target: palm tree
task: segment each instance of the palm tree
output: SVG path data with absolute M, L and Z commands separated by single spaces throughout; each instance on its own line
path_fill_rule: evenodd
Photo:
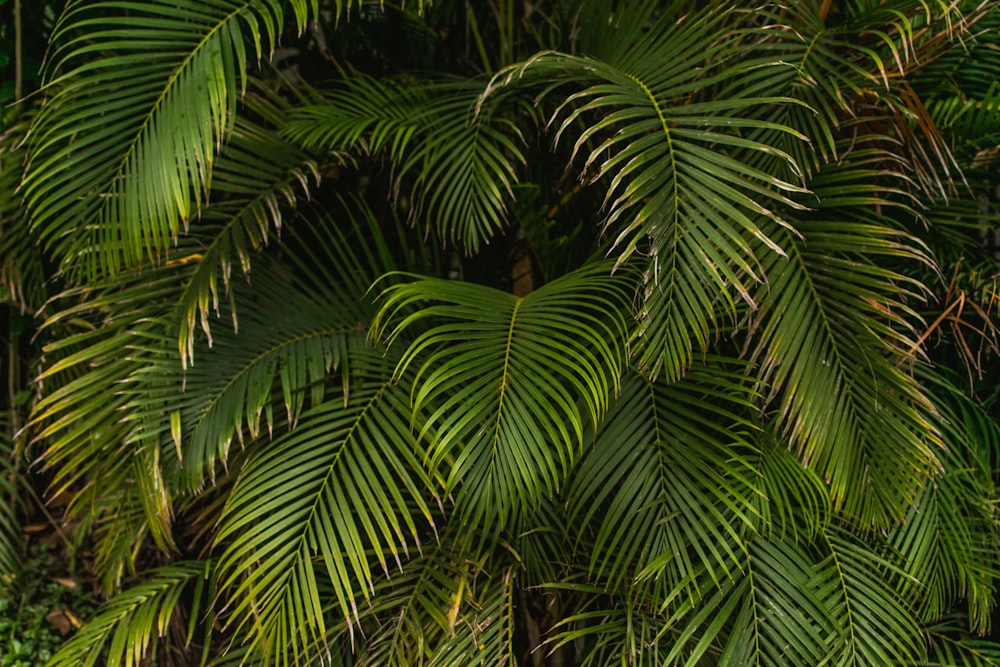
M 976 197 L 994 184 L 1000 122 L 996 2 L 680 2 L 628 1 L 367 3 L 294 0 L 72 0 L 52 34 L 43 99 L 24 143 L 28 164 L 20 188 L 32 238 L 51 259 L 61 291 L 46 307 L 48 345 L 27 437 L 68 507 L 109 599 L 49 664 L 609 665 L 998 665 L 1000 646 L 988 640 L 1000 555 L 993 477 L 1000 436 L 988 374 L 996 371 L 996 259 L 980 252 L 979 231 L 991 221 Z

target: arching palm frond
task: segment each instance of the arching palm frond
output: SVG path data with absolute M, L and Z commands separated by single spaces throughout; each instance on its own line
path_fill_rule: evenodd
M 238 101 L 247 81 L 248 50 L 259 58 L 275 46 L 284 26 L 285 3 L 274 0 L 225 0 L 176 2 L 155 0 L 144 2 L 71 2 L 52 35 L 58 46 L 50 55 L 48 100 L 34 121 L 30 135 L 31 157 L 23 191 L 40 237 L 74 275 L 103 276 L 158 258 L 178 234 L 182 224 L 203 205 L 218 147 L 232 129 Z M 315 0 L 293 0 L 290 4 L 300 30 L 319 9 Z
M 36 311 L 45 300 L 45 286 L 46 273 L 43 256 L 27 223 L 28 218 L 18 191 L 27 151 L 19 148 L 27 130 L 28 121 L 22 119 L 0 133 L 0 302 L 16 307 L 23 313 Z
M 148 424 L 151 431 L 170 429 L 184 488 L 195 489 L 214 476 L 217 465 L 227 466 L 229 448 L 237 439 L 241 444 L 273 433 L 277 419 L 291 427 L 298 420 L 304 404 L 317 405 L 325 399 L 330 376 L 342 378 L 338 400 L 347 400 L 351 357 L 366 350 L 365 329 L 369 315 L 362 304 L 347 298 L 347 294 L 316 290 L 314 285 L 291 281 L 265 259 L 261 258 L 251 286 L 231 285 L 233 302 L 241 314 L 238 333 L 225 323 L 216 331 L 211 349 L 199 351 L 197 360 L 185 369 L 176 355 L 164 358 L 137 371 L 134 377 L 143 389 L 130 405 L 136 419 Z M 277 411 L 283 407 L 284 418 Z
M 507 224 L 509 203 L 519 180 L 518 170 L 525 162 L 519 128 L 509 114 L 497 111 L 493 104 L 479 105 L 482 85 L 477 82 L 392 80 L 379 80 L 361 76 L 348 79 L 342 89 L 329 94 L 323 104 L 305 105 L 294 113 L 285 134 L 309 148 L 361 152 L 389 159 L 393 166 L 394 190 L 404 199 L 411 217 L 436 230 L 442 239 L 464 246 L 473 253 Z
M 755 317 L 760 341 L 752 341 L 752 358 L 761 364 L 763 377 L 770 383 L 777 402 L 779 430 L 805 463 L 827 480 L 835 506 L 865 524 L 885 525 L 905 513 L 926 481 L 940 466 L 932 447 L 939 441 L 929 417 L 934 411 L 924 390 L 904 366 L 920 347 L 915 327 L 919 318 L 908 303 L 923 299 L 921 283 L 892 269 L 890 261 L 930 264 L 919 241 L 890 227 L 866 206 L 893 206 L 879 187 L 871 184 L 866 173 L 832 169 L 814 178 L 812 185 L 821 198 L 815 213 L 801 216 L 795 222 L 801 240 L 782 229 L 774 233 L 788 248 L 788 259 L 774 256 L 765 263 L 768 286 L 756 297 L 762 305 Z
M 319 181 L 319 166 L 315 157 L 298 149 L 279 137 L 277 131 L 285 121 L 290 105 L 276 94 L 268 94 L 263 83 L 254 81 L 253 90 L 245 96 L 232 130 L 212 167 L 211 177 L 212 199 L 189 224 L 189 232 L 202 246 L 190 254 L 172 261 L 198 263 L 178 300 L 181 313 L 179 342 L 182 358 L 186 363 L 192 360 L 195 335 L 199 322 L 210 343 L 212 339 L 209 323 L 210 310 L 219 311 L 220 292 L 228 292 L 232 266 L 239 265 L 245 275 L 250 270 L 251 256 L 267 244 L 272 234 L 280 233 L 287 209 L 296 207 L 299 199 L 309 197 L 311 181 Z
M 997 533 L 997 516 L 993 501 L 996 491 L 992 472 L 996 455 L 1000 450 L 1000 430 L 982 408 L 930 370 L 923 370 L 919 376 L 924 384 L 933 389 L 939 414 L 937 421 L 945 446 L 940 455 L 944 470 L 932 486 L 925 488 L 903 522 L 891 532 L 890 542 L 901 558 L 906 572 L 915 579 L 905 590 L 911 598 L 920 601 L 918 608 L 922 619 L 930 621 L 944 616 L 964 598 L 968 607 L 967 624 L 972 631 L 984 633 L 990 628 L 992 610 L 996 602 L 996 583 L 1000 575 L 1000 546 Z
M 714 39 L 716 29 L 727 13 L 712 10 L 689 13 L 664 11 L 629 49 L 615 49 L 608 60 L 544 52 L 495 76 L 490 92 L 541 80 L 549 90 L 566 93 L 549 122 L 557 128 L 556 141 L 573 141 L 573 155 L 584 155 L 583 177 L 606 183 L 604 226 L 613 240 L 612 252 L 619 266 L 633 256 L 644 255 L 639 326 L 632 338 L 637 347 L 639 368 L 646 372 L 676 379 L 698 354 L 706 352 L 720 316 L 735 315 L 738 298 L 753 303 L 749 291 L 762 277 L 758 260 L 749 250 L 749 239 L 763 239 L 771 252 L 784 252 L 765 233 L 757 217 L 763 214 L 780 221 L 778 208 L 799 206 L 787 196 L 802 188 L 751 166 L 747 158 L 759 150 L 777 156 L 796 174 L 798 169 L 789 156 L 777 148 L 739 136 L 745 129 L 764 128 L 801 137 L 795 131 L 760 118 L 760 110 L 792 102 L 791 98 L 735 96 L 724 99 L 702 99 L 697 91 L 720 81 L 733 80 L 762 68 L 761 62 L 741 63 L 739 40 Z M 775 77 L 788 78 L 781 68 L 772 62 Z M 564 82 L 574 88 L 553 85 Z
M 827 526 L 832 516 L 832 508 L 828 490 L 821 477 L 813 470 L 808 467 L 787 448 L 785 442 L 770 432 L 765 432 L 757 442 L 758 452 L 756 467 L 759 477 L 758 487 L 761 493 L 754 499 L 759 522 L 757 528 L 757 533 L 768 539 L 788 542 L 795 545 L 812 543 Z
M 42 462 L 53 467 L 52 492 L 71 494 L 70 513 L 87 516 L 98 532 L 99 565 L 107 589 L 114 589 L 126 572 L 132 572 L 135 556 L 150 533 L 162 549 L 172 549 L 171 527 L 172 501 L 163 477 L 172 447 L 161 457 L 163 437 L 129 416 L 131 401 L 145 389 L 137 380 L 142 370 L 174 356 L 162 346 L 171 339 L 165 319 L 171 300 L 185 276 L 184 266 L 168 266 L 143 273 L 132 281 L 65 291 L 52 305 L 59 309 L 47 320 L 46 327 L 61 332 L 61 338 L 46 347 L 46 368 L 39 378 L 48 390 L 32 411 L 33 436 L 47 443 Z
M 145 580 L 111 599 L 96 610 L 86 625 L 65 643 L 47 664 L 51 667 L 92 667 L 99 664 L 111 664 L 132 667 L 155 663 L 158 650 L 165 648 L 158 643 L 180 629 L 183 633 L 182 644 L 189 645 L 197 638 L 202 645 L 210 643 L 215 619 L 211 604 L 214 591 L 214 571 L 212 561 L 185 561 L 166 566 L 145 574 Z
M 901 596 L 900 580 L 908 577 L 896 564 L 885 557 L 880 550 L 869 545 L 863 537 L 832 525 L 824 534 L 819 552 L 824 556 L 815 566 L 817 580 L 815 585 L 826 608 L 827 618 L 836 624 L 837 634 L 829 643 L 829 664 L 862 665 L 903 664 L 923 664 L 926 654 L 923 634 L 908 600 Z
M 806 551 L 783 541 L 759 540 L 754 543 L 749 554 L 746 576 L 734 593 L 743 599 L 734 609 L 731 603 L 722 605 L 720 611 L 739 614 L 733 621 L 718 659 L 718 666 L 755 665 L 781 665 L 805 667 L 824 664 L 836 634 L 833 623 L 818 594 L 816 576 Z
M 967 637 L 967 629 L 960 624 L 947 620 L 927 628 L 930 644 L 927 661 L 919 664 L 929 667 L 1000 667 L 1000 649 L 995 642 Z M 915 663 L 912 667 L 919 667 Z
M 542 496 L 557 491 L 582 445 L 585 424 L 598 422 L 616 391 L 625 361 L 625 322 L 628 301 L 621 279 L 607 276 L 608 264 L 599 263 L 577 270 L 521 298 L 494 289 L 456 281 L 422 278 L 387 288 L 382 294 L 379 313 L 372 325 L 373 335 L 387 335 L 391 344 L 401 333 L 434 317 L 435 322 L 409 345 L 397 370 L 399 376 L 411 365 L 416 367 L 412 396 L 414 414 L 427 415 L 417 437 L 429 442 L 432 469 L 444 468 L 448 489 L 456 491 L 460 514 L 474 522 L 502 528 L 517 514 L 534 507 Z
M 329 626 L 342 620 L 350 625 L 359 619 L 358 600 L 370 598 L 375 562 L 388 574 L 389 558 L 398 564 L 411 545 L 420 546 L 420 536 L 434 523 L 425 499 L 434 494 L 433 485 L 421 466 L 421 453 L 412 434 L 406 398 L 377 358 L 352 362 L 352 389 L 346 401 L 328 401 L 306 412 L 296 429 L 281 437 L 252 460 L 230 496 L 217 537 L 220 557 L 221 585 L 233 598 L 234 624 L 247 634 L 254 653 L 285 666 L 314 658 L 315 643 L 324 637 Z M 321 587 L 336 600 L 332 618 L 319 592 Z
M 640 667 L 661 667 L 672 664 L 665 661 L 676 636 L 671 635 L 663 642 L 665 619 L 657 610 L 660 601 L 643 586 L 624 587 L 620 596 L 609 596 L 604 588 L 584 584 L 562 583 L 558 588 L 571 590 L 583 600 L 579 611 L 563 619 L 548 640 L 556 649 L 571 645 L 579 645 L 581 649 L 577 664 L 583 667 L 599 667 L 615 664 L 625 664 Z
M 273 437 L 276 413 L 283 408 L 288 428 L 294 424 L 307 401 L 314 406 L 322 402 L 339 374 L 339 401 L 348 399 L 352 356 L 366 353 L 365 335 L 374 309 L 365 294 L 373 279 L 396 266 L 382 233 L 363 206 L 359 212 L 343 206 L 330 213 L 315 207 L 301 207 L 292 225 L 284 231 L 279 260 L 269 254 L 255 259 L 258 267 L 248 281 L 233 282 L 228 288 L 231 305 L 222 313 L 239 312 L 238 327 L 222 324 L 194 362 L 169 357 L 138 372 L 136 378 L 147 392 L 132 405 L 146 420 L 164 430 L 168 420 L 185 488 L 194 489 L 214 475 L 218 463 L 225 467 L 232 442 L 258 439 L 262 428 Z M 177 303 L 184 311 L 194 278 L 186 280 Z M 192 270 L 196 275 L 206 266 L 200 263 Z
M 743 563 L 747 534 L 755 522 L 756 477 L 748 460 L 754 449 L 750 440 L 753 425 L 739 413 L 748 408 L 750 395 L 741 376 L 717 364 L 694 367 L 684 379 L 670 385 L 630 376 L 579 465 L 566 492 L 571 520 L 581 541 L 592 532 L 583 547 L 591 573 L 621 585 L 641 575 L 663 579 L 670 588 L 679 584 L 702 567 L 718 580 L 734 577 Z
M 782 50 L 782 56 L 798 70 L 788 91 L 817 113 L 810 115 L 790 110 L 792 118 L 784 121 L 809 136 L 816 150 L 813 158 L 800 166 L 819 170 L 824 163 L 841 159 L 846 149 L 853 152 L 857 138 L 879 146 L 872 158 L 889 163 L 894 170 L 900 164 L 907 180 L 902 184 L 910 195 L 918 197 L 950 196 L 963 175 L 931 114 L 911 81 L 947 47 L 962 50 L 961 43 L 971 38 L 976 23 L 986 14 L 986 3 L 961 7 L 957 3 L 946 6 L 915 0 L 906 9 L 871 3 L 853 3 L 824 14 L 816 3 L 802 3 L 780 10 L 769 8 L 759 13 L 764 24 L 781 26 L 771 33 L 782 37 L 768 46 Z

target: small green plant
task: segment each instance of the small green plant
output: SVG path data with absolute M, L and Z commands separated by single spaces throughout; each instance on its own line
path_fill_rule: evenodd
M 35 667 L 46 663 L 66 638 L 63 634 L 93 609 L 93 602 L 83 587 L 70 585 L 53 577 L 59 568 L 56 558 L 46 546 L 36 548 L 25 563 L 23 574 L 16 580 L 0 586 L 0 667 Z M 63 627 L 58 627 L 61 620 Z

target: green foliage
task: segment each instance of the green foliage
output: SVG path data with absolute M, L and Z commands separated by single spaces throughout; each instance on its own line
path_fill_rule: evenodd
M 84 588 L 78 585 L 70 586 L 54 578 L 58 570 L 56 556 L 47 548 L 41 545 L 25 560 L 19 577 L 15 580 L 5 579 L 0 591 L 0 665 L 7 667 L 33 667 L 47 662 L 61 647 L 65 640 L 58 628 L 50 619 L 56 617 L 63 619 L 68 627 L 77 624 L 93 610 L 93 601 Z
M 998 134 L 997 2 L 825 2 L 601 0 L 381 3 L 256 0 L 72 1 L 53 31 L 37 105 L 0 139 L 0 277 L 8 305 L 41 310 L 40 361 L 27 425 L 8 435 L 10 451 L 29 451 L 91 563 L 106 602 L 49 664 L 460 665 L 991 665 L 999 650 L 990 637 L 1000 559 L 996 498 L 1000 262 L 981 248 L 995 194 Z M 0 519 L 0 546 L 18 539 Z

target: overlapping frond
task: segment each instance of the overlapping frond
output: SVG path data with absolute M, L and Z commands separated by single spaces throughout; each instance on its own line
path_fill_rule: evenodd
M 792 99 L 736 94 L 724 99 L 702 98 L 699 91 L 721 81 L 735 80 L 768 66 L 757 62 L 741 63 L 739 41 L 714 38 L 727 12 L 710 10 L 690 13 L 662 11 L 627 49 L 615 49 L 609 61 L 557 53 L 542 53 L 495 76 L 491 91 L 540 79 L 551 86 L 546 90 L 567 91 L 550 82 L 573 82 L 574 86 L 559 103 L 549 122 L 556 130 L 556 141 L 572 141 L 573 155 L 584 156 L 583 177 L 606 185 L 604 226 L 613 240 L 612 252 L 619 266 L 633 256 L 643 256 L 642 308 L 635 334 L 640 369 L 654 376 L 663 371 L 669 379 L 678 377 L 698 353 L 707 352 L 718 318 L 735 314 L 739 298 L 752 303 L 751 286 L 763 278 L 756 257 L 748 251 L 748 239 L 763 239 L 769 252 L 784 253 L 767 235 L 758 218 L 761 214 L 780 220 L 779 208 L 798 206 L 788 196 L 802 187 L 754 167 L 749 158 L 759 151 L 773 155 L 797 172 L 791 157 L 776 147 L 742 136 L 757 127 L 804 138 L 793 130 L 765 119 L 760 112 L 775 105 L 794 103 Z M 787 78 L 776 61 L 770 64 L 776 77 Z
M 420 451 L 411 431 L 406 396 L 377 358 L 356 359 L 352 368 L 352 389 L 346 401 L 327 401 L 305 413 L 296 429 L 281 437 L 254 458 L 230 495 L 217 538 L 220 550 L 221 583 L 233 597 L 234 624 L 246 633 L 255 653 L 278 665 L 292 665 L 314 657 L 315 643 L 322 640 L 330 624 L 343 621 L 351 625 L 358 616 L 358 600 L 369 599 L 375 562 L 388 574 L 390 559 L 398 563 L 433 522 L 427 501 L 434 489 L 422 466 Z
M 820 201 L 815 212 L 796 219 L 800 239 L 781 229 L 774 232 L 788 247 L 788 258 L 773 256 L 765 263 L 768 284 L 757 296 L 762 305 L 755 316 L 760 340 L 753 342 L 752 358 L 761 364 L 763 377 L 771 384 L 777 401 L 779 430 L 806 463 L 828 482 L 835 505 L 865 524 L 885 525 L 904 514 L 929 476 L 940 468 L 933 447 L 939 440 L 930 418 L 933 411 L 925 392 L 906 368 L 920 347 L 915 326 L 919 318 L 908 303 L 923 298 L 921 284 L 891 268 L 890 261 L 906 261 L 918 265 L 930 263 L 918 241 L 887 225 L 866 206 L 892 205 L 860 172 L 831 169 L 831 173 L 813 180 Z
M 755 521 L 756 476 L 751 467 L 753 425 L 740 413 L 749 406 L 750 393 L 741 376 L 718 364 L 694 367 L 684 379 L 675 383 L 651 382 L 640 377 L 629 377 L 578 467 L 566 494 L 579 541 L 592 532 L 593 538 L 584 542 L 592 573 L 615 582 L 627 582 L 644 574 L 667 579 L 667 585 L 676 585 L 704 566 L 716 579 L 733 578 L 741 567 L 747 536 Z
M 211 605 L 214 588 L 214 571 L 212 561 L 185 561 L 175 563 L 145 574 L 145 580 L 111 599 L 94 612 L 86 625 L 65 643 L 47 664 L 51 667 L 90 667 L 100 664 L 111 664 L 132 667 L 156 663 L 159 644 L 174 628 L 183 630 L 184 644 L 189 646 L 197 637 L 200 644 L 210 640 L 215 620 Z
M 106 585 L 111 589 L 131 569 L 134 556 L 149 531 L 162 549 L 172 547 L 170 524 L 172 513 L 170 493 L 163 482 L 164 466 L 170 462 L 161 456 L 162 437 L 130 417 L 130 401 L 145 388 L 137 381 L 142 370 L 175 356 L 162 346 L 172 340 L 164 316 L 184 275 L 181 267 L 170 266 L 143 274 L 135 282 L 69 290 L 51 304 L 58 309 L 47 321 L 46 328 L 60 331 L 62 337 L 46 347 L 47 365 L 40 377 L 47 394 L 35 405 L 32 416 L 34 438 L 47 443 L 42 461 L 53 468 L 52 492 L 72 494 L 71 511 L 85 515 L 98 526 L 100 565 Z
M 143 2 L 71 2 L 52 36 L 57 46 L 49 56 L 48 99 L 32 125 L 30 163 L 23 192 L 40 237 L 60 258 L 65 268 L 78 275 L 107 275 L 157 259 L 173 243 L 183 223 L 204 205 L 218 148 L 232 128 L 239 98 L 246 85 L 248 66 L 275 47 L 284 28 L 286 3 L 275 0 L 204 0 L 181 2 L 154 0 Z M 319 10 L 316 0 L 295 0 L 289 4 L 300 31 Z
M 305 404 L 319 405 L 338 374 L 341 380 L 337 400 L 345 401 L 349 392 L 350 358 L 366 349 L 365 331 L 370 312 L 352 290 L 334 291 L 327 286 L 340 283 L 288 278 L 271 262 L 261 257 L 251 285 L 231 285 L 234 307 L 240 311 L 238 332 L 225 322 L 215 333 L 211 349 L 199 351 L 197 360 L 186 368 L 174 354 L 138 370 L 133 377 L 142 388 L 130 405 L 134 418 L 163 433 L 169 427 L 185 488 L 196 488 L 215 474 L 216 464 L 226 465 L 231 444 L 273 433 L 276 422 L 296 423 Z
M 996 511 L 991 500 L 996 494 L 992 473 L 996 452 L 1000 450 L 1000 433 L 995 422 L 974 402 L 928 369 L 919 374 L 925 385 L 933 389 L 939 414 L 936 420 L 945 446 L 940 455 L 944 470 L 933 485 L 924 489 L 905 519 L 891 534 L 890 543 L 900 555 L 905 571 L 915 579 L 906 589 L 911 599 L 919 600 L 918 610 L 923 620 L 933 620 L 945 616 L 963 598 L 968 602 L 968 627 L 977 632 L 988 632 L 996 599 L 995 587 L 1000 573 L 1000 563 Z
M 923 633 L 910 604 L 900 593 L 902 581 L 907 575 L 877 549 L 869 545 L 863 537 L 839 527 L 832 526 L 825 532 L 823 552 L 827 555 L 816 565 L 818 595 L 826 608 L 827 617 L 836 624 L 837 634 L 829 644 L 831 665 L 848 665 L 921 664 L 926 655 Z
M 178 300 L 178 307 L 181 312 L 179 342 L 182 360 L 191 361 L 198 323 L 211 343 L 212 337 L 209 322 L 210 311 L 219 312 L 220 295 L 227 296 L 232 267 L 237 264 L 245 274 L 250 271 L 251 256 L 266 245 L 273 234 L 280 233 L 287 209 L 296 207 L 298 200 L 309 196 L 312 182 L 320 180 L 317 160 L 279 137 L 277 129 L 283 125 L 289 106 L 280 96 L 266 93 L 264 84 L 256 82 L 254 88 L 245 98 L 227 140 L 212 167 L 211 178 L 212 198 L 191 223 L 189 229 L 200 245 L 187 255 L 172 261 L 196 264 Z
M 363 153 L 391 159 L 395 192 L 404 200 L 410 216 L 436 230 L 440 237 L 475 252 L 507 224 L 509 206 L 519 179 L 518 171 L 525 161 L 520 132 L 509 111 L 497 110 L 493 104 L 479 104 L 483 86 L 477 82 L 392 80 L 378 80 L 361 76 L 348 79 L 343 89 L 330 93 L 323 104 L 305 105 L 295 112 L 285 134 L 307 147 Z
M 952 619 L 947 619 L 928 628 L 929 644 L 928 660 L 920 664 L 929 667 L 1000 667 L 1000 648 L 992 641 L 967 637 L 966 629 L 960 624 L 952 622 Z
M 21 120 L 0 133 L 0 302 L 16 307 L 22 312 L 32 312 L 38 309 L 45 300 L 45 270 L 42 254 L 31 232 L 26 213 L 18 190 L 27 153 L 19 147 L 27 130 L 27 120 Z
M 425 277 L 386 288 L 381 297 L 380 310 L 372 326 L 374 335 L 386 335 L 391 343 L 403 332 L 434 317 L 429 327 L 409 345 L 397 370 L 398 376 L 411 366 L 416 367 L 412 391 L 413 413 L 426 416 L 417 437 L 429 442 L 432 469 L 442 468 L 464 517 L 501 528 L 516 514 L 534 507 L 542 496 L 556 492 L 581 448 L 585 425 L 599 421 L 616 391 L 625 361 L 624 339 L 628 303 L 622 280 L 608 275 L 609 264 L 599 262 L 566 275 L 521 298 L 483 286 Z

